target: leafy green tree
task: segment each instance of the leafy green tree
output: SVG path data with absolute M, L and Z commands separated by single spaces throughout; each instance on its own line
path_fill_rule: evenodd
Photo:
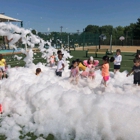
M 138 17 L 137 22 L 133 30 L 133 35 L 134 39 L 140 39 L 140 17 L 139 19 Z
M 99 26 L 95 25 L 89 25 L 85 28 L 85 32 L 97 33 L 98 35 L 100 33 Z

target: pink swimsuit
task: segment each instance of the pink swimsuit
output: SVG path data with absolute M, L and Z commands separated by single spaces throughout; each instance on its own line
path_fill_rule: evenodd
M 54 64 L 55 60 L 54 62 L 55 57 L 53 56 L 51 56 L 50 59 L 51 64 Z
M 84 65 L 88 67 L 89 65 L 93 65 L 96 66 L 100 63 L 99 62 L 98 60 L 94 60 L 94 64 L 88 64 L 88 60 L 85 60 L 83 61 Z
M 89 71 L 88 76 L 95 76 L 95 71 L 94 73 L 95 67 L 91 67 Z
M 76 77 L 78 74 L 78 70 L 79 72 L 78 67 L 75 68 L 72 68 L 71 71 L 71 75 L 72 77 Z
M 85 62 L 83 62 L 85 66 L 87 66 L 89 69 L 89 71 L 87 75 L 90 76 L 95 76 L 95 71 L 94 73 L 95 65 L 96 67 L 99 63 L 99 61 L 98 60 L 94 60 L 94 64 L 90 64 L 86 63 L 89 61 L 85 60 L 83 61 Z

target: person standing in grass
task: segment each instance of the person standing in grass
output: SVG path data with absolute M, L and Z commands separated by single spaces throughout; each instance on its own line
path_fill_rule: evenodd
M 114 59 L 114 73 L 117 73 L 115 72 L 120 71 L 121 63 L 122 59 L 121 50 L 119 49 L 116 50 L 116 55 L 114 57 L 115 61 Z
M 132 69 L 127 75 L 127 77 L 133 73 L 134 73 L 134 84 L 137 85 L 137 83 L 139 87 L 140 85 L 140 59 L 136 58 L 138 59 L 134 59 L 134 61 L 133 59 L 134 65 Z
M 5 70 L 6 65 L 6 61 L 7 60 L 3 59 L 3 55 L 1 54 L 0 54 L 0 67 L 4 72 Z

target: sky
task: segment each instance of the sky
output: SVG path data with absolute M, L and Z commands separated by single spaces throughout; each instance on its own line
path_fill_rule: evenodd
M 96 25 L 100 26 L 107 25 L 112 25 L 115 27 L 120 25 L 121 26 L 126 26 L 130 24 L 131 23 L 136 23 L 137 19 L 140 18 L 140 0 L 0 0 L 0 13 L 4 12 L 6 14 L 5 15 L 22 20 L 23 20 L 23 24 L 24 28 L 30 29 L 34 29 L 40 32 L 50 32 L 55 31 L 60 32 L 60 26 L 63 26 L 62 31 L 67 32 L 77 32 L 78 29 L 81 33 L 87 25 Z

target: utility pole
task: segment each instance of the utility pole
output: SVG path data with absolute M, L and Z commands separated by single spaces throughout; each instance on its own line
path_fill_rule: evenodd
M 79 30 L 77 30 L 78 35 L 79 34 Z
M 62 30 L 63 26 L 60 27 L 60 31 L 62 34 Z

